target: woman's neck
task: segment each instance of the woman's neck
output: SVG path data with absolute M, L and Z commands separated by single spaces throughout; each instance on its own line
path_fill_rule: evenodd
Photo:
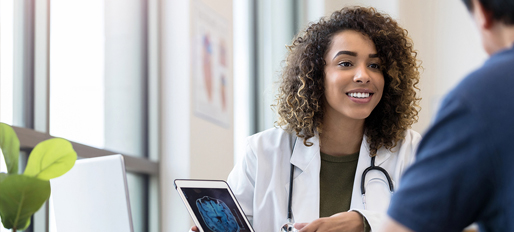
M 323 122 L 323 129 L 321 134 L 320 132 L 320 148 L 323 153 L 334 156 L 339 156 L 350 155 L 356 153 L 360 148 L 362 142 L 364 130 L 364 120 L 350 120 L 346 118 L 340 118 L 330 117 L 329 115 L 325 115 Z

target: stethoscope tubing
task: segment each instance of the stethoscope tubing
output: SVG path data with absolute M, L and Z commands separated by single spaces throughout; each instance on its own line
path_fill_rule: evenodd
M 387 180 L 389 189 L 391 194 L 394 192 L 394 186 L 391 179 L 389 174 L 388 173 L 384 168 L 377 166 L 375 166 L 375 159 L 376 155 L 371 158 L 371 165 L 363 171 L 363 173 L 361 177 L 361 192 L 362 202 L 365 210 L 367 207 L 366 203 L 366 199 L 365 192 L 366 194 L 365 185 L 365 178 L 368 172 L 374 170 L 375 170 L 379 171 L 383 173 Z
M 366 208 L 365 187 L 365 180 L 366 174 L 370 171 L 375 170 L 379 171 L 383 173 L 387 180 L 389 189 L 391 193 L 391 195 L 394 191 L 394 186 L 391 178 L 387 171 L 383 168 L 378 166 L 375 166 L 375 157 L 377 156 L 373 156 L 372 158 L 371 156 L 371 166 L 365 169 L 362 175 L 361 180 L 361 186 L 362 202 L 364 206 L 364 208 Z M 288 208 L 287 219 L 289 223 L 293 222 L 292 208 L 293 188 L 294 166 L 292 163 L 290 166 L 290 176 L 289 189 L 288 204 Z M 296 137 L 293 145 L 291 153 L 291 157 L 292 157 L 294 150 L 298 137 Z
M 366 175 L 369 171 L 376 170 L 382 172 L 386 178 L 388 182 L 388 186 L 390 190 L 391 193 L 394 192 L 394 187 L 391 179 L 387 171 L 381 167 L 377 166 L 375 166 L 375 157 L 377 156 L 373 156 L 371 159 L 371 166 L 365 169 L 363 172 L 361 179 L 361 194 L 364 195 L 365 195 L 366 190 L 365 189 L 365 179 Z
M 292 202 L 293 194 L 292 196 L 293 188 L 293 184 L 294 170 L 294 166 L 291 162 L 290 167 L 290 178 L 289 189 L 288 206 L 288 210 L 287 219 L 289 223 L 291 223 L 293 222 L 292 215 Z M 292 147 L 291 156 L 292 157 L 296 144 L 298 137 L 296 137 Z
M 288 214 L 287 216 L 288 222 L 292 222 L 292 200 L 293 194 L 292 196 L 293 186 L 293 182 L 294 170 L 294 166 L 295 165 L 291 164 L 290 171 L 290 178 L 289 191 L 288 208 Z

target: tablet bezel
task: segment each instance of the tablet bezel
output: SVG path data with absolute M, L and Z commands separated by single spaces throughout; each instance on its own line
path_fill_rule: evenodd
M 183 193 L 182 188 L 203 188 L 207 189 L 210 188 L 225 189 L 228 191 L 238 210 L 244 220 L 244 222 L 251 232 L 255 232 L 248 219 L 234 195 L 228 184 L 222 180 L 209 180 L 187 179 L 177 179 L 173 182 L 175 183 L 175 187 L 178 193 L 186 207 L 195 224 L 200 231 L 201 232 L 205 231 L 201 226 L 201 224 L 195 214 L 188 201 Z

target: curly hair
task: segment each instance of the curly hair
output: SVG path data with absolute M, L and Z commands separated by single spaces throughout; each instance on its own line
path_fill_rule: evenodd
M 347 7 L 333 13 L 330 17 L 321 19 L 316 23 L 310 25 L 296 36 L 291 46 L 287 46 L 289 51 L 282 73 L 281 81 L 276 99 L 275 110 L 278 114 L 278 120 L 274 123 L 290 132 L 295 132 L 298 137 L 303 138 L 305 146 L 312 146 L 308 139 L 314 136 L 316 131 L 322 133 L 324 110 L 324 69 L 326 64 L 324 58 L 330 46 L 334 35 L 345 30 L 352 30 L 362 33 L 371 39 L 375 45 L 379 57 L 381 61 L 381 69 L 385 82 L 382 99 L 364 122 L 364 132 L 370 145 L 370 153 L 373 157 L 381 147 L 392 149 L 404 136 L 404 132 L 414 123 L 418 121 L 419 99 L 416 95 L 417 85 L 419 81 L 419 68 L 421 67 L 416 58 L 417 54 L 406 30 L 400 27 L 397 22 L 387 15 L 377 12 L 374 8 L 354 7 Z

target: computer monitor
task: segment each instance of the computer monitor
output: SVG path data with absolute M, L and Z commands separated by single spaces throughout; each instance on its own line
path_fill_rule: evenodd
M 103 232 L 122 231 L 133 232 L 130 204 L 123 155 L 110 155 L 105 157 L 90 158 L 77 160 L 73 168 L 62 176 L 51 180 L 51 198 L 50 203 L 53 207 L 54 213 L 56 232 L 89 232 L 93 231 L 98 232 Z

